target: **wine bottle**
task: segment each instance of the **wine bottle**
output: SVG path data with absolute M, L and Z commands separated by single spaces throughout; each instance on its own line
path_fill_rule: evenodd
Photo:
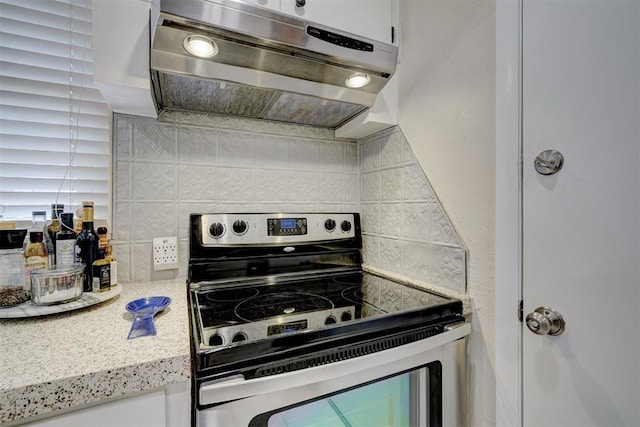
M 78 261 L 85 264 L 85 271 L 83 285 L 83 292 L 93 292 L 93 274 L 92 267 L 95 260 L 96 260 L 99 243 L 99 238 L 94 228 L 94 203 L 86 200 L 83 204 L 82 229 L 77 237 Z

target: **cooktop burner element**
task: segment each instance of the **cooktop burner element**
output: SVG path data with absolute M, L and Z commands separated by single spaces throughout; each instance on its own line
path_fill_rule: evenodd
M 288 292 L 283 292 L 254 297 L 241 302 L 235 307 L 235 314 L 242 320 L 249 322 L 280 316 L 322 310 L 329 310 L 333 308 L 332 302 L 328 299 L 321 296 L 306 293 Z
M 214 303 L 236 302 L 243 301 L 249 298 L 254 297 L 259 294 L 259 290 L 255 288 L 248 288 L 244 289 L 220 290 L 213 290 L 209 292 L 205 295 L 206 299 Z

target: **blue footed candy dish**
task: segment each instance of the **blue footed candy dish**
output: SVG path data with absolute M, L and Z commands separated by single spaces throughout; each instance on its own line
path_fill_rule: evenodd
M 130 302 L 126 305 L 126 310 L 133 314 L 134 317 L 132 326 L 128 336 L 128 339 L 151 335 L 156 335 L 156 330 L 154 322 L 154 315 L 165 309 L 171 302 L 171 298 L 164 296 L 153 296 L 138 299 Z

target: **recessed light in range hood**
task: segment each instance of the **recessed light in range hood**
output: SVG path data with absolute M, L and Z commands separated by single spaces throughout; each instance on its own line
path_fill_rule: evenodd
M 397 47 L 365 38 L 361 38 L 264 9 L 229 0 L 163 0 L 161 4 L 161 18 L 155 32 L 151 55 L 151 73 L 158 110 L 186 110 L 336 128 L 374 104 L 377 94 L 386 84 L 395 70 Z M 211 39 L 213 56 L 202 58 L 188 52 L 186 47 L 188 38 Z M 355 75 L 366 85 L 359 87 L 347 83 Z

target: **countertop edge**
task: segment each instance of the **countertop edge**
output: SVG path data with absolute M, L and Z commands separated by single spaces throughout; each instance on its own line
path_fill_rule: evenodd
M 100 402 L 109 399 L 121 397 L 162 387 L 190 379 L 190 355 L 179 356 L 94 372 L 49 382 L 31 385 L 1 392 L 2 398 L 0 402 L 11 404 L 12 408 L 2 405 L 3 409 L 0 413 L 0 423 L 9 422 Z

